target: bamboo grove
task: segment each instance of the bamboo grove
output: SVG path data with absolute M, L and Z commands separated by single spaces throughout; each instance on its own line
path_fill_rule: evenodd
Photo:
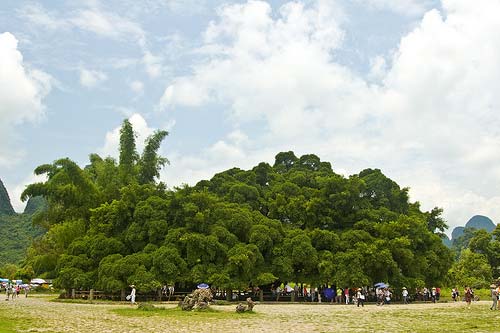
M 159 147 L 168 132 L 158 131 L 147 139 L 142 154 L 137 152 L 133 128 L 126 119 L 121 127 L 119 160 L 91 153 L 89 164 L 82 168 L 67 158 L 37 167 L 34 173 L 47 175 L 47 181 L 28 185 L 21 199 L 42 196 L 48 201 L 48 209 L 34 216 L 34 223 L 46 228 L 46 234 L 30 246 L 24 265 L 31 268 L 35 275 L 54 279 L 55 285 L 62 288 L 96 289 L 117 292 L 134 283 L 142 291 L 153 291 L 166 283 L 189 285 L 204 282 L 222 288 L 245 288 L 249 286 L 265 286 L 277 281 L 286 281 L 343 286 L 369 285 L 379 281 L 387 281 L 396 286 L 417 287 L 442 284 L 453 261 L 452 252 L 443 245 L 440 235 L 447 227 L 437 208 L 429 212 L 422 211 L 418 202 L 409 202 L 408 188 L 402 188 L 377 169 L 367 169 L 349 177 L 334 173 L 330 163 L 322 161 L 315 155 L 296 156 L 292 151 L 277 154 L 273 165 L 263 162 L 249 170 L 229 169 L 194 185 L 171 189 L 158 180 L 159 172 L 168 160 L 158 155 Z

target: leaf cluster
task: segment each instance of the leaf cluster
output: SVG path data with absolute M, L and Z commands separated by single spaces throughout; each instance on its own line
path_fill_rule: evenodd
M 168 190 L 164 184 L 156 182 L 160 168 L 168 161 L 156 153 L 167 132 L 156 132 L 147 142 L 142 156 L 136 152 L 133 129 L 125 120 L 121 133 L 119 162 L 93 154 L 87 167 L 82 168 L 66 158 L 37 168 L 36 172 L 47 174 L 47 182 L 30 185 L 23 194 L 24 198 L 42 194 L 48 201 L 48 210 L 38 221 L 48 229 L 44 238 L 31 246 L 27 262 L 39 274 L 55 278 L 56 285 L 65 288 L 97 288 L 110 291 L 122 290 L 134 283 L 142 291 L 154 290 L 166 283 L 179 283 L 189 286 L 202 282 L 228 289 L 264 286 L 288 281 L 345 286 L 367 285 L 380 281 L 387 281 L 396 286 L 441 283 L 451 264 L 452 254 L 442 243 L 438 232 L 446 227 L 438 209 L 431 212 L 421 212 L 418 203 L 410 203 L 407 188 L 402 188 L 377 169 L 366 169 L 358 174 L 347 177 L 334 173 L 330 164 L 311 154 L 297 157 L 291 152 L 278 153 L 273 166 L 263 162 L 249 170 L 229 169 L 197 184 Z

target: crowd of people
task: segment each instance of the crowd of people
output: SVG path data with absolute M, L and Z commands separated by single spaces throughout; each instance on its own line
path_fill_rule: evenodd
M 389 304 L 395 299 L 402 302 L 403 304 L 407 304 L 413 301 L 430 302 L 438 302 L 441 296 L 441 288 L 437 287 L 427 288 L 418 288 L 412 293 L 405 287 L 399 289 L 401 293 L 394 294 L 394 289 L 384 284 L 380 286 L 351 288 L 338 288 L 325 286 L 317 287 L 296 285 L 292 287 L 287 283 L 271 287 L 273 299 L 278 300 L 283 296 L 289 296 L 293 293 L 297 300 L 303 300 L 309 302 L 326 302 L 342 304 L 355 304 L 362 307 L 366 301 L 375 302 L 379 305 Z
M 7 301 L 16 299 L 22 293 L 24 293 L 25 297 L 28 297 L 29 292 L 31 288 L 30 287 L 29 285 L 24 285 L 16 284 L 9 282 L 5 283 L 0 284 L 0 292 L 5 292 L 6 298 Z

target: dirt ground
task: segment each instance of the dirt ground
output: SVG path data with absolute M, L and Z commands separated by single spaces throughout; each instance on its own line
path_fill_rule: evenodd
M 239 315 L 235 313 L 235 305 L 213 306 L 217 310 L 231 312 L 226 316 L 194 314 L 192 319 L 188 316 L 173 316 L 154 314 L 147 316 L 116 313 L 115 309 L 134 309 L 138 306 L 122 303 L 107 303 L 89 304 L 52 302 L 50 297 L 31 296 L 27 298 L 22 297 L 13 301 L 0 301 L 0 310 L 3 315 L 8 314 L 8 318 L 15 321 L 15 330 L 22 332 L 91 332 L 95 333 L 100 332 L 404 332 L 461 331 L 465 329 L 474 332 L 498 332 L 496 324 L 500 311 L 489 311 L 490 302 L 475 302 L 469 310 L 464 303 L 411 304 L 407 305 L 394 304 L 383 306 L 378 306 L 371 304 L 359 308 L 353 305 L 317 304 L 257 304 L 255 308 L 256 315 Z M 155 306 L 170 307 L 174 308 L 176 304 L 156 303 Z M 491 326 L 487 323 L 491 319 Z

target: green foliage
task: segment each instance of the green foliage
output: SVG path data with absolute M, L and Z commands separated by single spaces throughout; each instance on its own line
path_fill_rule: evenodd
M 453 284 L 461 286 L 469 286 L 475 288 L 487 288 L 492 281 L 491 268 L 485 255 L 477 253 L 475 253 L 469 249 L 465 249 L 461 254 L 460 258 L 449 271 L 450 280 Z
M 136 135 L 133 130 L 132 124 L 127 119 L 123 121 L 122 126 L 120 130 L 120 144 L 119 167 L 119 172 L 121 183 L 127 185 L 135 181 L 136 171 L 135 165 L 139 158 L 138 154 L 136 150 L 136 146 L 135 141 Z
M 452 249 L 455 251 L 456 256 L 460 258 L 459 262 L 463 259 L 464 250 L 474 254 L 480 255 L 486 259 L 489 266 L 491 276 L 496 277 L 500 276 L 500 228 L 497 226 L 491 233 L 484 229 L 477 229 L 465 227 L 463 235 L 454 240 Z
M 0 178 L 0 216 L 5 215 L 14 215 L 15 213 L 10 201 L 10 198 L 6 189 L 3 183 Z
M 0 267 L 6 264 L 20 264 L 26 254 L 26 250 L 32 241 L 42 235 L 44 231 L 41 227 L 32 225 L 32 220 L 33 216 L 28 214 L 15 214 L 13 215 L 0 215 Z
M 119 164 L 110 158 L 103 159 L 95 154 L 90 155 L 90 164 L 83 169 L 67 159 L 37 168 L 37 172 L 47 174 L 47 182 L 29 185 L 23 198 L 42 195 L 48 200 L 48 210 L 41 220 L 48 229 L 46 236 L 31 245 L 26 262 L 35 273 L 55 278 L 55 285 L 65 288 L 95 288 L 116 292 L 124 290 L 134 283 L 140 292 L 157 290 L 162 284 L 183 283 L 187 285 L 206 282 L 221 288 L 245 288 L 251 285 L 268 285 L 277 281 L 292 281 L 343 286 L 358 286 L 385 280 L 395 286 L 442 283 L 452 261 L 451 253 L 442 243 L 439 235 L 446 227 L 438 209 L 428 212 L 420 211 L 418 203 L 409 203 L 408 189 L 402 189 L 379 170 L 368 169 L 347 178 L 333 172 L 330 163 L 322 162 L 316 155 L 304 155 L 299 158 L 292 152 L 279 153 L 273 166 L 262 162 L 249 171 L 232 168 L 196 185 L 169 190 L 161 183 L 155 183 L 160 168 L 168 161 L 156 154 L 167 132 L 159 130 L 149 138 L 140 158 L 135 149 L 135 137 L 130 123 L 125 121 L 121 130 Z M 477 239 L 477 248 L 492 253 L 492 247 Z
M 139 162 L 139 172 L 138 179 L 140 184 L 153 183 L 155 178 L 159 177 L 159 171 L 168 161 L 166 158 L 158 156 L 157 152 L 160 147 L 162 140 L 168 135 L 168 131 L 156 131 L 154 134 L 147 138 L 145 147 L 143 153 Z

